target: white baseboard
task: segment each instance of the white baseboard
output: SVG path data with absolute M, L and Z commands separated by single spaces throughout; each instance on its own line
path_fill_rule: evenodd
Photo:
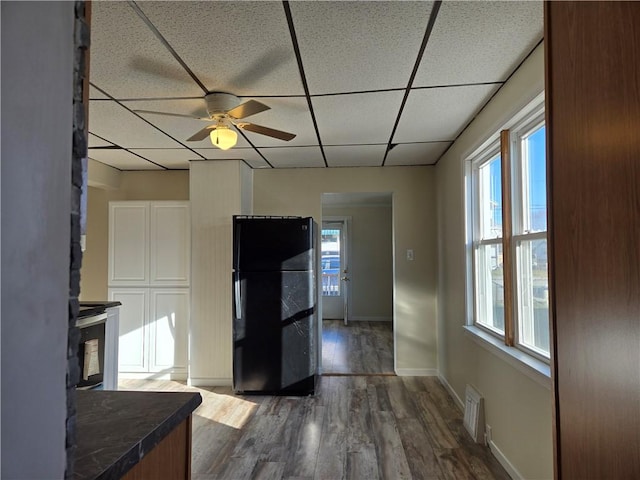
M 232 378 L 224 378 L 202 377 L 192 377 L 188 379 L 187 384 L 194 387 L 204 387 L 227 386 L 232 386 Z
M 349 321 L 360 321 L 381 322 L 392 322 L 393 318 L 389 316 L 390 317 L 384 316 L 351 316 L 350 318 L 349 316 Z
M 438 377 L 441 382 L 445 388 L 455 401 L 457 405 L 461 411 L 464 411 L 464 403 L 461 398 L 460 398 L 452 387 L 448 382 L 445 377 L 444 377 L 439 374 L 438 373 Z
M 176 372 L 172 373 L 162 372 L 118 372 L 118 378 L 121 379 L 150 380 L 162 380 L 185 381 L 187 380 L 187 372 Z
M 496 445 L 493 441 L 490 441 L 489 444 L 490 451 L 507 472 L 513 480 L 522 480 L 524 479 L 523 475 L 519 472 Z
M 437 369 L 425 369 L 403 368 L 396 368 L 395 371 L 397 376 L 437 376 L 438 374 Z

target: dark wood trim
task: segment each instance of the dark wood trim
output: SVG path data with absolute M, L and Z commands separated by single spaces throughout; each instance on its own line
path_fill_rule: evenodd
M 512 222 L 512 206 L 511 163 L 511 155 L 510 130 L 502 130 L 500 134 L 501 168 L 502 196 L 502 219 L 503 235 L 502 239 L 503 253 L 503 282 L 505 327 L 504 338 L 506 346 L 514 346 L 514 340 L 515 328 L 514 321 L 514 283 L 513 279 L 514 261 L 512 245 L 512 237 L 513 233 Z
M 638 82 L 640 67 L 640 3 L 608 1 L 580 2 L 546 2 L 546 104 L 550 213 L 549 236 L 553 357 L 556 479 L 598 478 L 603 479 L 640 478 L 640 251 L 640 87 Z

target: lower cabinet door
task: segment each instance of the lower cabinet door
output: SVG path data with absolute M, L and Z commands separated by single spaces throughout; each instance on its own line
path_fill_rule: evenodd
M 109 288 L 109 300 L 121 302 L 119 320 L 118 370 L 122 372 L 147 372 L 149 367 L 148 356 L 149 344 L 149 333 L 147 325 L 149 306 L 149 289 L 143 288 Z
M 149 368 L 151 372 L 187 373 L 188 349 L 188 337 L 190 302 L 189 288 L 151 288 L 150 293 L 150 313 L 148 325 L 150 337 Z

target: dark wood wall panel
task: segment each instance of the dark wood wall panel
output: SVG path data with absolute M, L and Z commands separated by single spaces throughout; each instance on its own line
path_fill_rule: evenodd
M 554 343 L 555 347 L 554 371 L 557 477 L 561 479 L 640 479 L 640 2 L 550 2 L 545 5 L 545 38 L 547 53 L 547 103 L 548 159 L 550 187 L 550 241 Z

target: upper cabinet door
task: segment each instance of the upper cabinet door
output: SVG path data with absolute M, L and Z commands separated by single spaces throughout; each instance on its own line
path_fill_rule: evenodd
M 149 281 L 149 202 L 111 202 L 109 206 L 109 250 L 108 279 L 109 285 L 118 286 L 136 286 L 147 285 Z
M 150 286 L 188 286 L 190 279 L 190 218 L 188 202 L 151 202 L 150 207 Z

